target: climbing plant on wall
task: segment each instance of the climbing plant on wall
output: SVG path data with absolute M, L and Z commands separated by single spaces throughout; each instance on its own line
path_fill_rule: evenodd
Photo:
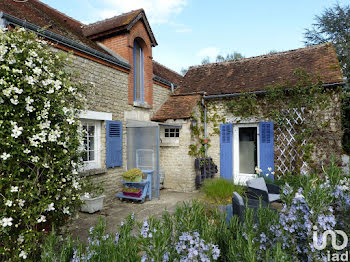
M 271 119 L 275 124 L 275 130 L 281 132 L 293 130 L 293 133 L 288 141 L 288 144 L 298 157 L 290 157 L 293 162 L 287 163 L 284 171 L 289 171 L 300 172 L 300 168 L 307 163 L 307 167 L 313 167 L 312 153 L 315 149 L 315 144 L 320 142 L 325 138 L 320 135 L 320 132 L 329 125 L 329 120 L 323 120 L 321 115 L 328 111 L 331 102 L 338 89 L 324 88 L 322 82 L 319 77 L 310 75 L 302 69 L 296 69 L 293 73 L 297 81 L 293 83 L 288 82 L 282 84 L 267 86 L 266 93 L 259 96 L 253 93 L 247 93 L 232 99 L 225 104 L 232 114 L 240 119 L 244 119 L 254 117 L 258 117 L 262 119 Z M 290 129 L 286 130 L 287 125 Z

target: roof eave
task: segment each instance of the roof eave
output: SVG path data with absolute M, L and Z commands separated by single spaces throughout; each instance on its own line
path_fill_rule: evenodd
M 107 62 L 118 66 L 125 69 L 130 70 L 131 66 L 128 64 L 116 58 L 109 55 L 103 53 L 85 45 L 81 44 L 62 36 L 47 30 L 43 29 L 40 27 L 8 14 L 0 11 L 0 23 L 6 26 L 9 25 L 19 26 L 34 32 L 39 35 L 47 39 L 84 53 L 92 56 Z

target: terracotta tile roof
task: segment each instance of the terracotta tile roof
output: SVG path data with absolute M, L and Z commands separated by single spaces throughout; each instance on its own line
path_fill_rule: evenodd
M 156 41 L 150 26 L 146 17 L 145 11 L 143 9 L 134 10 L 117 16 L 93 23 L 92 24 L 84 25 L 82 29 L 85 36 L 91 39 L 95 39 L 109 35 L 121 32 L 129 31 L 133 24 L 142 19 L 146 28 L 150 38 L 153 46 L 157 45 Z
M 249 58 L 236 61 L 216 63 L 200 66 L 190 67 L 182 82 L 176 93 L 183 93 L 198 92 L 202 91 L 207 92 L 207 95 L 228 94 L 251 91 L 264 90 L 267 85 L 288 82 L 292 83 L 296 80 L 293 75 L 293 71 L 298 68 L 302 68 L 312 75 L 319 75 L 324 84 L 340 83 L 344 81 L 334 47 L 328 43 L 289 51 Z
M 29 0 L 26 2 L 18 2 L 11 0 L 0 0 L 0 12 L 3 12 L 30 23 L 44 28 L 50 31 L 67 38 L 90 47 L 106 54 L 106 52 L 95 43 L 84 36 L 81 29 L 82 23 L 37 0 Z
M 153 61 L 153 74 L 162 78 L 178 86 L 182 80 L 183 78 L 183 76 L 178 73 L 174 71 L 155 61 Z
M 190 118 L 193 110 L 196 105 L 200 102 L 201 96 L 200 94 L 192 94 L 190 95 L 175 95 L 168 98 L 168 99 L 152 118 L 153 121 L 164 121 L 168 119 L 183 119 Z

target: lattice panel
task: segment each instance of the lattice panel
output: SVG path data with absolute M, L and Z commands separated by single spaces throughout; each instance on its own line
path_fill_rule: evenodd
M 276 166 L 277 171 L 283 174 L 295 171 L 297 167 L 301 163 L 300 171 L 305 173 L 308 168 L 307 163 L 303 161 L 303 153 L 297 152 L 296 147 L 298 146 L 295 138 L 298 132 L 296 127 L 306 122 L 304 109 L 293 109 L 287 109 L 283 110 L 284 119 L 284 123 L 280 126 L 275 129 L 275 137 L 276 147 L 275 152 L 277 157 L 277 161 Z M 307 138 L 302 141 L 302 145 L 306 145 L 309 138 Z M 303 132 L 303 130 L 300 131 Z

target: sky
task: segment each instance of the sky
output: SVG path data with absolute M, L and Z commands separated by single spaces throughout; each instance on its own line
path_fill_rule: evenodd
M 306 28 L 310 28 L 315 21 L 315 16 L 321 14 L 325 8 L 334 6 L 337 2 L 341 5 L 349 4 L 349 0 L 205 0 L 43 0 L 41 1 L 86 24 L 91 23 L 140 8 L 144 9 L 158 44 L 153 50 L 153 59 L 178 72 L 183 68 L 200 64 L 204 57 L 209 57 L 213 62 L 218 54 L 225 55 L 229 53 L 238 52 L 247 57 L 262 55 L 272 51 L 284 51 L 304 47 L 304 33 Z

